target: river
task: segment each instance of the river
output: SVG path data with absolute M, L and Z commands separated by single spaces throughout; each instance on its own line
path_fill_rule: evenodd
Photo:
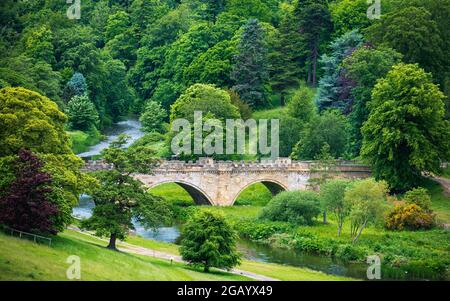
M 121 134 L 125 134 L 130 137 L 125 147 L 129 146 L 134 142 L 143 136 L 144 134 L 141 130 L 141 124 L 138 120 L 134 119 L 126 119 L 128 120 L 121 121 L 113 125 L 105 130 L 106 139 L 97 144 L 90 147 L 88 151 L 80 153 L 76 155 L 83 158 L 89 158 L 96 155 L 99 155 L 103 149 L 107 148 L 110 143 L 114 140 Z

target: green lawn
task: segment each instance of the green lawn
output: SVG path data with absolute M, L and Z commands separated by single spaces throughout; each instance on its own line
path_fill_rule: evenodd
M 67 280 L 66 271 L 69 266 L 66 262 L 69 255 L 78 255 L 81 260 L 81 280 L 208 280 L 226 281 L 231 280 L 249 280 L 248 278 L 223 272 L 202 273 L 183 264 L 177 263 L 170 264 L 170 262 L 149 257 L 111 251 L 103 247 L 105 243 L 89 236 L 68 231 L 60 234 L 55 238 L 51 247 L 12 237 L 0 233 L 0 280 Z M 80 235 L 84 236 L 81 240 Z
M 439 183 L 429 180 L 424 183 L 425 188 L 427 188 L 430 193 L 432 201 L 432 208 L 435 212 L 437 216 L 438 222 L 450 224 L 450 197 L 444 195 L 443 188 Z

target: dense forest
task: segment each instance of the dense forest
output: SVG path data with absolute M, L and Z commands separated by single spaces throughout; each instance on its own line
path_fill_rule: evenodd
M 0 87 L 22 87 L 48 97 L 68 117 L 65 126 L 73 142 L 81 132 L 94 143 L 106 127 L 132 114 L 140 116 L 144 130 L 152 134 L 145 137 L 141 144 L 166 141 L 160 156 L 171 157 L 168 142 L 173 135 L 168 126 L 173 119 L 186 116 L 193 110 L 202 110 L 207 118 L 278 118 L 280 122 L 280 156 L 290 156 L 295 159 L 315 159 L 325 151 L 335 158 L 362 159 L 371 164 L 377 178 L 388 179 L 392 187 L 401 189 L 413 187 L 423 171 L 439 172 L 440 163 L 449 157 L 448 95 L 450 87 L 449 0 L 381 0 L 381 18 L 368 18 L 369 3 L 365 0 L 81 0 L 79 16 L 71 17 L 71 5 L 59 0 L 15 1 L 6 0 L 1 2 L 0 65 Z M 17 153 L 18 147 L 13 147 L 1 154 Z M 247 159 L 240 155 L 230 159 Z

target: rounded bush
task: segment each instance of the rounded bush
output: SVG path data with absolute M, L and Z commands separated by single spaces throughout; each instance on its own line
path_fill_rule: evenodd
M 429 229 L 435 226 L 435 215 L 432 213 L 423 209 L 423 208 L 416 204 L 406 204 L 397 206 L 390 212 L 386 218 L 385 224 L 386 228 L 393 230 L 408 230 Z
M 283 221 L 298 224 L 312 224 L 313 219 L 321 213 L 320 206 L 319 197 L 317 193 L 309 191 L 291 191 L 289 192 L 283 192 L 275 196 L 262 211 L 261 218 L 273 221 Z

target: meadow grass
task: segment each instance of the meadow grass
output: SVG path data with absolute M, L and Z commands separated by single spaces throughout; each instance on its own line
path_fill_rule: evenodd
M 175 263 L 150 257 L 107 250 L 103 241 L 81 234 L 74 234 L 74 232 L 67 231 L 54 238 L 52 247 L 13 237 L 0 233 L 0 280 L 67 280 L 66 271 L 69 265 L 66 261 L 69 255 L 76 255 L 80 257 L 81 263 L 81 280 L 216 280 L 221 281 L 238 280 L 250 280 L 243 276 L 217 271 L 209 273 L 204 273 L 181 263 Z

